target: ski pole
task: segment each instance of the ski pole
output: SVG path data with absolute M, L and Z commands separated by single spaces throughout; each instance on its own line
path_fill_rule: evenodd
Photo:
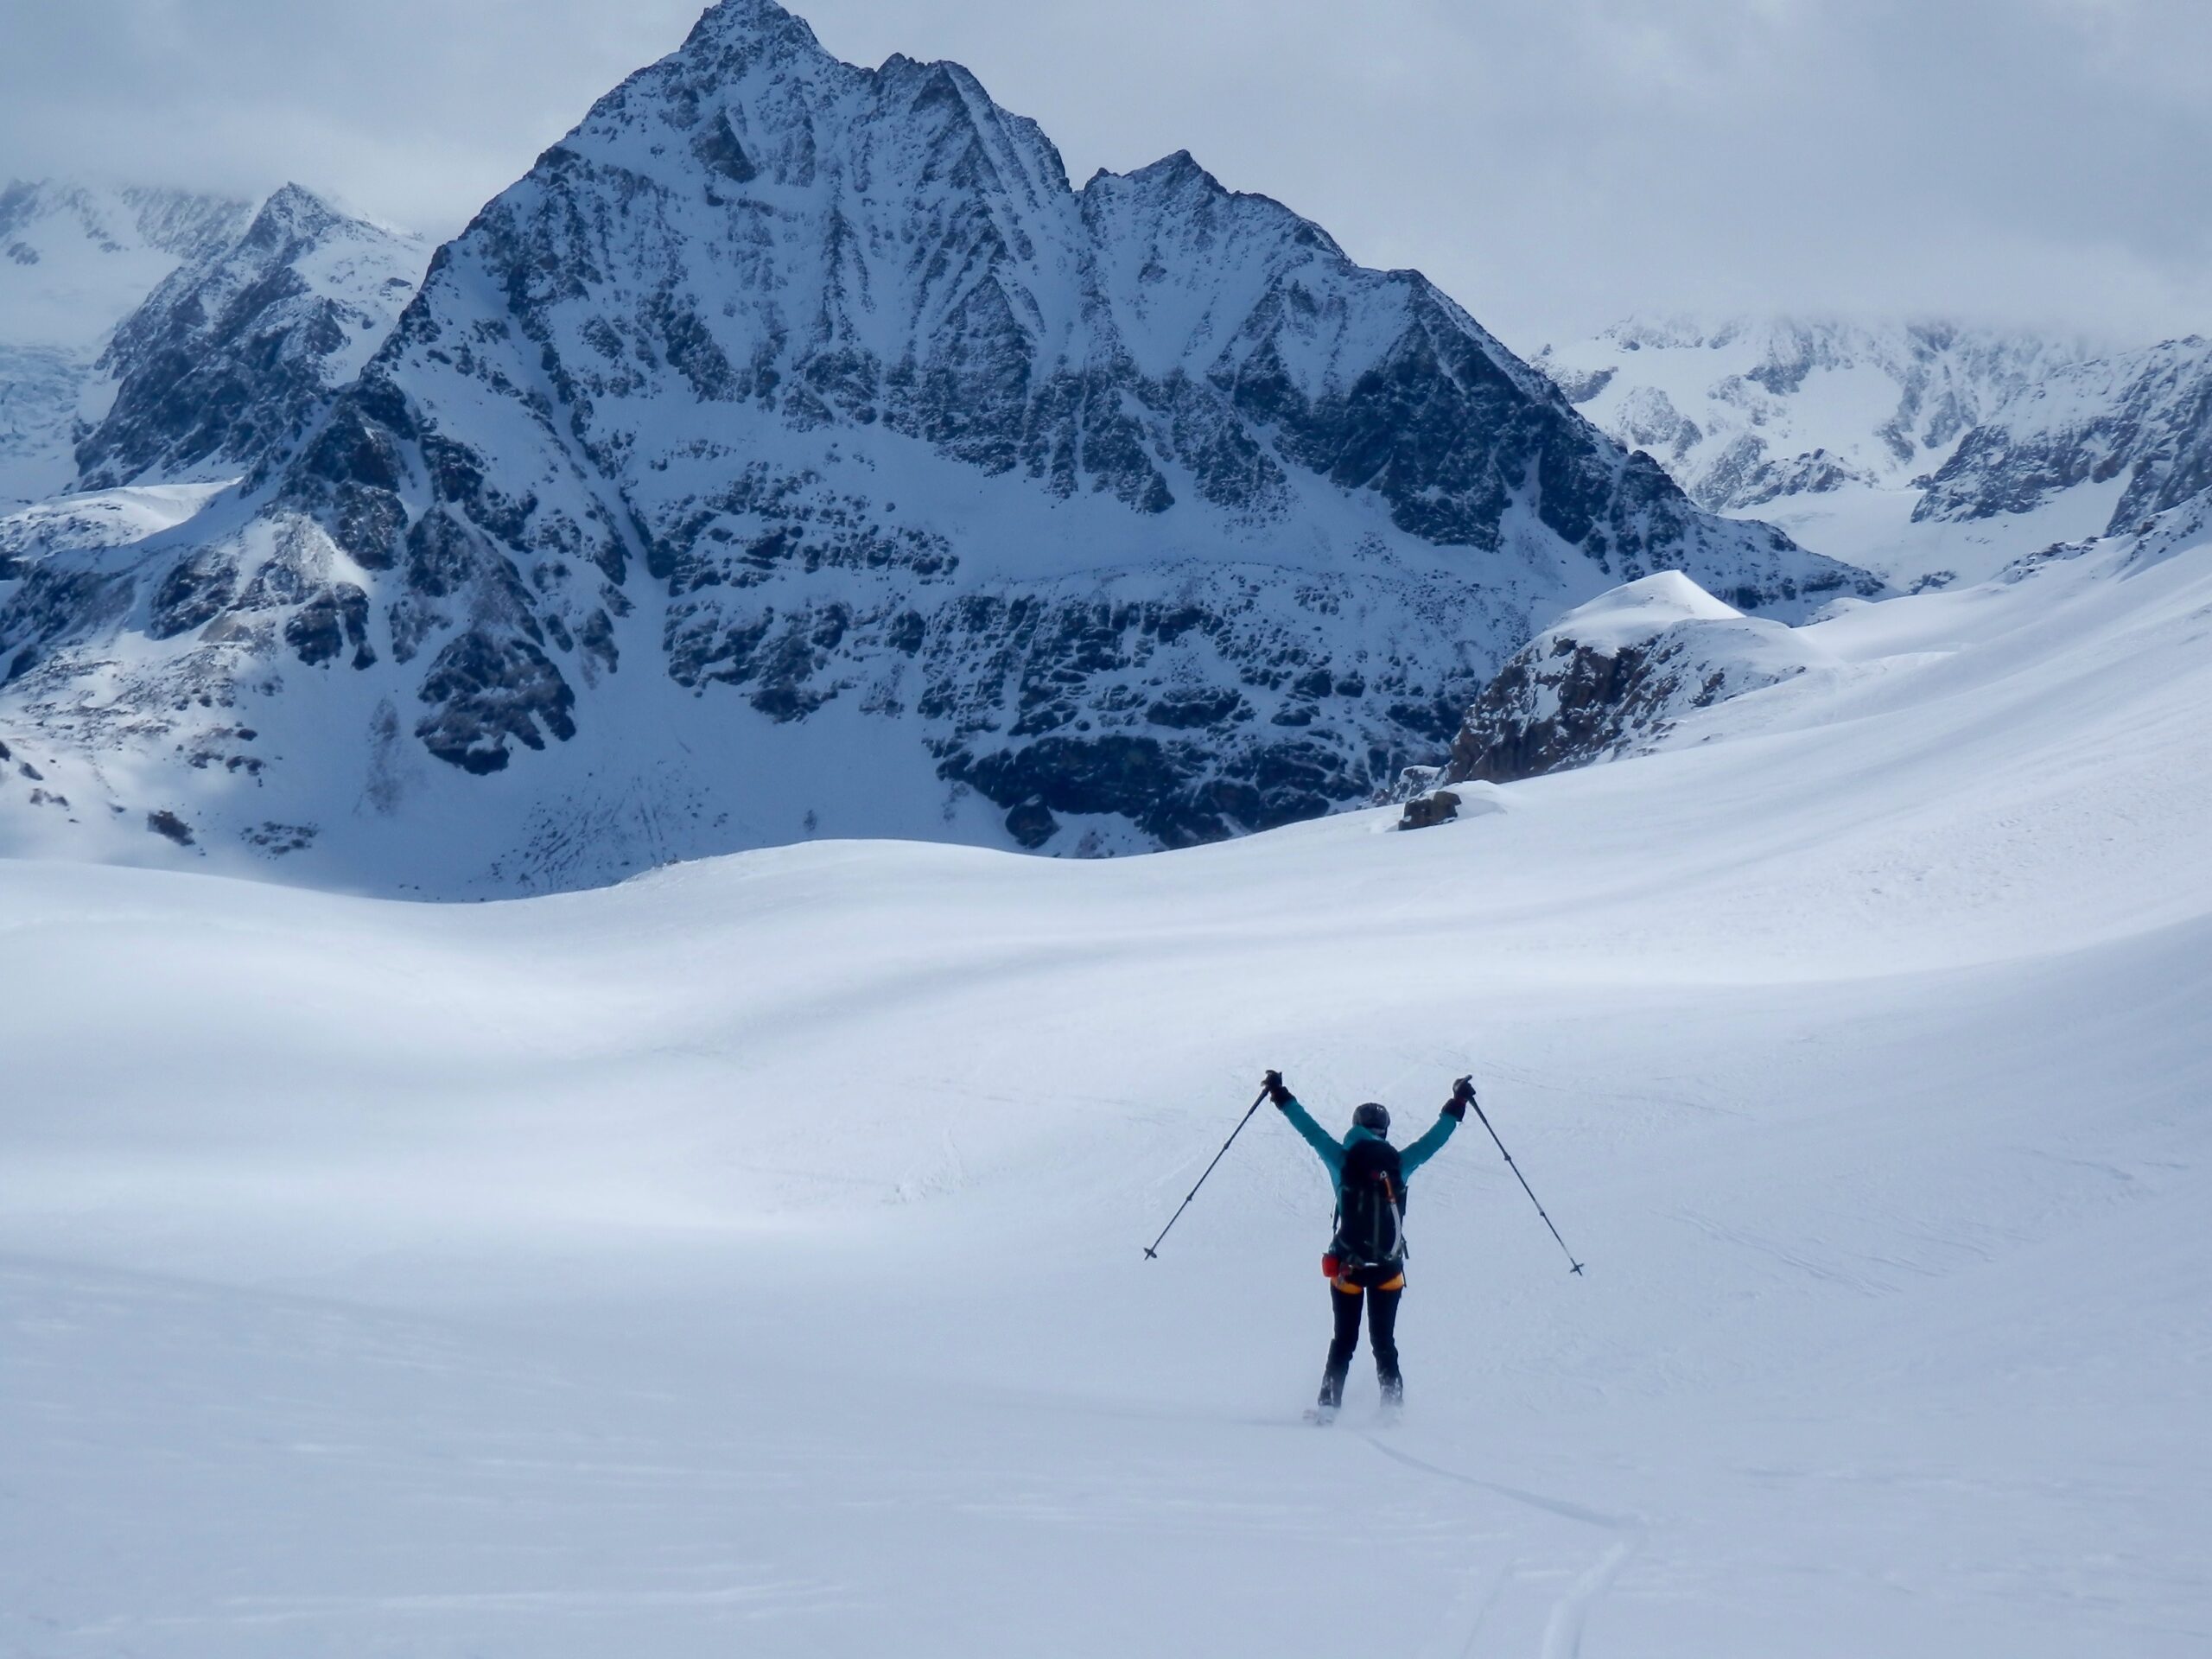
M 1269 1088 L 1265 1086 L 1214 1158 L 1153 1243 L 1143 1249 L 1147 1259 L 1156 1259 L 1157 1249 L 1199 1190 L 1243 1128 L 1268 1096 Z
M 1575 1258 L 1526 1180 L 1476 1099 L 1471 1096 L 1469 1103 L 1491 1137 L 1552 1234 L 1567 1256 L 1573 1274 L 1580 1276 L 1584 1273 L 1584 1267 Z M 1471 1088 L 1471 1076 L 1459 1080 Z

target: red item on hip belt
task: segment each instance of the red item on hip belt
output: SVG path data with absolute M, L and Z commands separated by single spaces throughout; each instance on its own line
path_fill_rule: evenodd
M 1340 1267 L 1340 1258 L 1334 1253 L 1325 1253 L 1322 1258 L 1322 1269 L 1325 1277 L 1333 1281 L 1338 1276 Z

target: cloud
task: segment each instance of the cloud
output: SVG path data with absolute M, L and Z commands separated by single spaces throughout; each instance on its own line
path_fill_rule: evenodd
M 897 50 L 965 61 L 1002 102 L 1041 121 L 1078 178 L 1187 147 L 1230 185 L 1273 194 L 1321 222 L 1363 260 L 1420 266 L 1523 350 L 1639 310 L 1815 309 L 2044 320 L 2128 340 L 2212 326 L 2212 102 L 2201 96 L 2201 64 L 2212 60 L 2212 8 L 2181 0 L 1144 0 L 1051 9 L 1014 0 L 820 0 L 801 6 L 831 50 L 868 63 Z M 445 233 L 510 181 L 621 76 L 677 44 L 697 10 L 689 0 L 386 0 L 370 7 L 255 0 L 0 0 L 0 172 L 106 175 L 261 190 L 293 176 L 388 217 Z

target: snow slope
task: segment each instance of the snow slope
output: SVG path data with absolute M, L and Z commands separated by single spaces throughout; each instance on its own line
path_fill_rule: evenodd
M 229 485 L 219 481 L 136 486 L 56 497 L 0 515 L 0 582 L 17 578 L 28 561 L 61 548 L 120 547 L 186 523 Z
M 669 868 L 612 889 L 478 906 L 419 906 L 143 870 L 0 863 L 0 1647 L 23 1655 L 1209 1655 L 1345 1652 L 1466 1653 L 1700 1659 L 2194 1658 L 2212 1635 L 2212 531 L 2201 518 L 2049 560 L 1993 585 L 1840 609 L 1806 632 L 1835 665 L 1704 709 L 1665 751 L 1503 787 L 1476 785 L 1461 822 L 1408 836 L 1362 812 L 1191 851 L 1106 862 L 1037 861 L 957 847 L 828 842 Z M 1269 1113 L 1248 1128 L 1154 1263 L 1140 1256 L 1274 1064 L 1329 1122 L 1371 1096 L 1417 1128 L 1463 1070 L 1590 1273 L 1575 1280 L 1478 1127 L 1462 1133 L 1414 1184 L 1407 1421 L 1378 1431 L 1364 1371 L 1335 1431 L 1296 1426 L 1321 1361 L 1327 1195 L 1318 1164 Z

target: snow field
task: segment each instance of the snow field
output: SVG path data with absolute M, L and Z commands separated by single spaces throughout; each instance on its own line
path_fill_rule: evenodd
M 2202 1102 L 2212 1080 L 2210 560 L 2201 548 L 2145 566 L 2110 548 L 2009 586 L 1843 608 L 1808 632 L 1836 665 L 1705 713 L 1662 753 L 1493 791 L 1459 823 L 1404 836 L 1367 812 L 1189 853 L 1085 864 L 906 843 L 821 842 L 671 868 L 612 889 L 499 905 L 409 906 L 146 871 L 0 863 L 0 1650 L 29 1654 L 1288 1654 L 1361 1649 L 1538 1656 L 2197 1655 L 2212 1630 L 2212 1285 Z M 1590 1275 L 1577 1281 L 1477 1124 L 1414 1182 L 1405 1423 L 1380 1430 L 1364 1356 L 1334 1430 L 1299 1426 L 1325 1344 L 1326 1185 L 1311 1154 L 1263 1107 L 1152 1263 L 1141 1256 L 1274 1064 L 1330 1124 L 1375 1097 L 1416 1134 L 1463 1071 Z

